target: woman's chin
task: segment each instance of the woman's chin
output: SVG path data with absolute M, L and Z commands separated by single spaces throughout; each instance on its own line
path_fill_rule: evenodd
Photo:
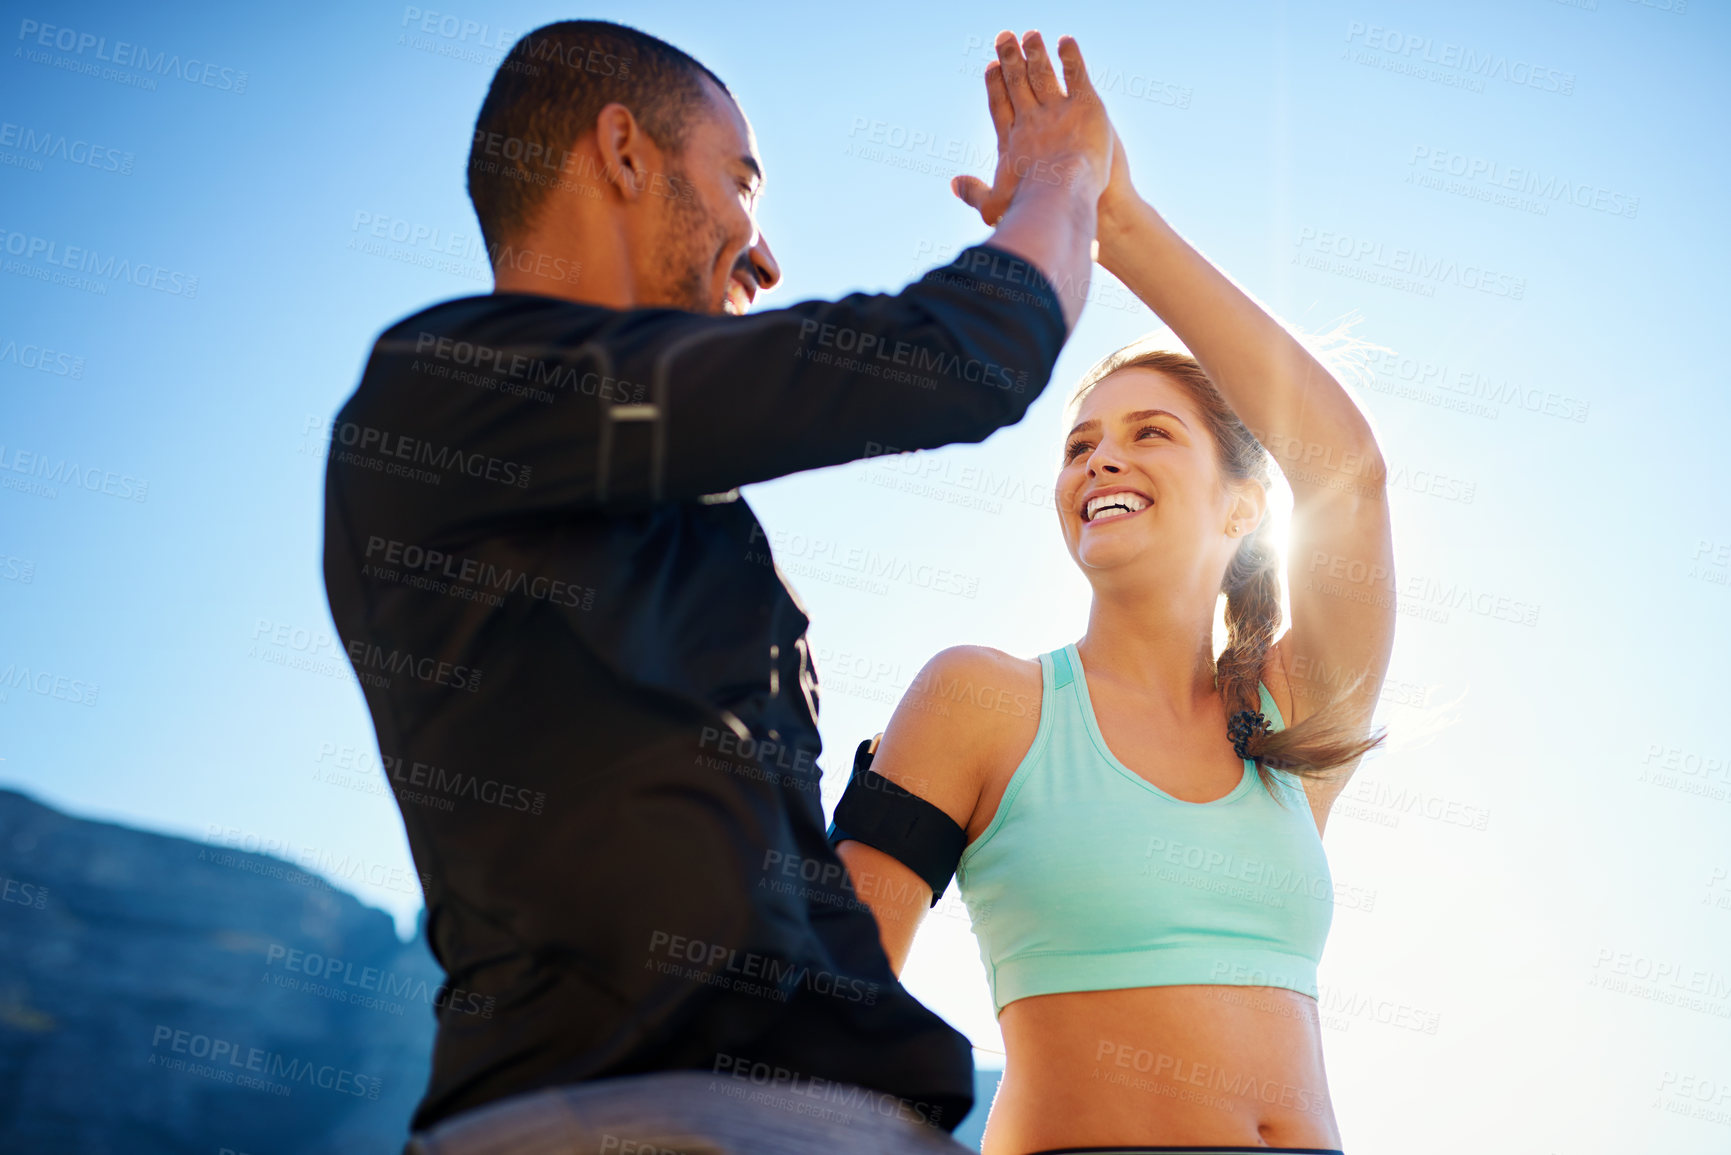
M 1100 537 L 1090 541 L 1086 536 L 1077 546 L 1075 557 L 1080 565 L 1088 569 L 1109 569 L 1132 563 L 1146 552 L 1148 543 L 1125 536 L 1115 540 L 1104 540 Z

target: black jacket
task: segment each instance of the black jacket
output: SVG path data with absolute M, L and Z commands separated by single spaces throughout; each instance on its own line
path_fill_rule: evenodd
M 562 1083 L 667 1069 L 715 1070 L 822 1099 L 872 1088 L 894 1112 L 952 1129 L 973 1102 L 968 1041 L 908 995 L 889 971 L 869 909 L 852 894 L 826 836 L 818 786 L 818 684 L 804 636 L 808 618 L 775 567 L 765 535 L 738 486 L 867 456 L 872 443 L 911 449 L 978 440 L 1019 419 L 1047 381 L 1066 334 L 1054 290 L 1033 267 L 1001 250 L 979 246 L 896 295 L 860 295 L 735 318 L 661 309 L 614 311 L 525 293 L 478 296 L 441 303 L 386 330 L 332 429 L 326 484 L 325 577 L 333 618 L 363 688 L 426 895 L 428 941 L 445 971 L 430 1085 L 413 1121 L 417 1129 L 502 1097 Z

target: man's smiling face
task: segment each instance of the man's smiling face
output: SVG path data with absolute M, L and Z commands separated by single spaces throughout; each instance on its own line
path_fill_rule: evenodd
M 744 314 L 759 291 L 773 287 L 781 278 L 780 270 L 755 220 L 764 171 L 751 128 L 733 99 L 706 78 L 701 83 L 707 100 L 703 110 L 694 116 L 682 150 L 671 157 L 674 167 L 662 181 L 651 176 L 647 207 L 661 214 L 641 277 L 644 303 L 669 306 L 694 312 Z

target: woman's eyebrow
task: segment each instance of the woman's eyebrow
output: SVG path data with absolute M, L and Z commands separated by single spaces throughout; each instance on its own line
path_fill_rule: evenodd
M 1170 417 L 1188 430 L 1188 424 L 1177 414 L 1167 410 L 1156 408 L 1138 410 L 1124 415 L 1120 419 L 1120 424 L 1129 424 L 1159 416 Z M 1068 435 L 1073 436 L 1079 432 L 1097 430 L 1100 426 L 1099 420 L 1092 418 L 1075 424 Z

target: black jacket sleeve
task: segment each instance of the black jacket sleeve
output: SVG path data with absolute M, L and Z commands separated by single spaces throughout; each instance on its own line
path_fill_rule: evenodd
M 345 450 L 380 451 L 415 468 L 467 475 L 437 488 L 441 519 L 447 526 L 502 513 L 537 514 L 590 508 L 626 512 L 659 501 L 686 499 L 883 452 L 977 441 L 1020 419 L 1049 378 L 1067 332 L 1052 285 L 1032 265 L 1002 250 L 979 245 L 895 295 L 856 294 L 743 317 L 703 315 L 668 309 L 617 311 L 531 295 L 479 297 L 438 307 L 391 328 L 377 342 L 362 384 L 333 428 L 333 460 Z

